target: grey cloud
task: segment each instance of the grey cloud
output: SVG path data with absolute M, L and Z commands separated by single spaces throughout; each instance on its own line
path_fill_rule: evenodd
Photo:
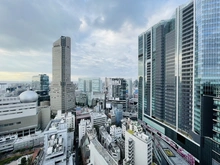
M 52 43 L 62 35 L 70 36 L 72 40 L 72 75 L 80 77 L 81 76 L 119 77 L 137 77 L 137 36 L 145 30 L 149 18 L 157 11 L 158 12 L 164 4 L 169 3 L 177 5 L 187 1 L 188 0 L 181 0 L 182 2 L 174 0 L 162 0 L 158 1 L 144 0 L 137 1 L 129 0 L 113 0 L 109 1 L 97 0 L 74 0 L 24 0 L 0 0 L 0 51 L 4 49 L 7 53 L 0 53 L 0 71 L 15 72 L 27 72 L 51 73 L 52 69 Z M 97 35 L 104 31 L 114 34 L 115 35 L 112 41 L 104 36 L 109 33 L 103 33 L 104 35 Z M 125 23 L 132 25 L 131 29 L 121 29 Z M 80 28 L 84 20 L 87 26 L 83 31 Z M 174 8 L 166 10 L 174 10 Z
M 65 32 L 69 29 L 76 32 L 80 25 L 80 22 L 77 17 L 74 17 L 61 8 L 57 1 L 30 1 L 26 0 L 20 1 L 4 1 L 4 0 L 0 2 L 1 8 L 4 8 L 4 10 L 0 10 L 0 22 L 5 26 L 0 26 L 1 37 L 0 38 L 0 48 L 7 48 L 11 50 L 26 50 L 30 49 L 51 51 L 52 42 L 61 35 L 66 33 Z

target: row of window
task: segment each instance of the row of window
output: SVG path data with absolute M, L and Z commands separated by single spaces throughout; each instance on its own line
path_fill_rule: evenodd
M 1 124 L 0 127 L 5 127 L 15 125 L 21 124 L 21 122 L 15 122 L 17 123 L 13 123 Z
M 0 113 L 9 112 L 19 110 L 24 110 L 35 109 L 35 107 L 31 107 L 29 108 L 18 109 L 14 109 L 8 110 L 0 111 Z

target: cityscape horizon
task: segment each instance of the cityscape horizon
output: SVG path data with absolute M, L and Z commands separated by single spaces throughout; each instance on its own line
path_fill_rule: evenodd
M 2 21 L 0 43 L 1 62 L 0 72 L 0 165 L 149 165 L 220 165 L 220 0 L 174 0 L 146 1 L 142 0 L 137 2 L 112 0 L 107 2 L 87 0 L 83 1 L 42 1 L 35 2 L 24 0 L 23 2 L 2 0 L 0 4 L 0 21 Z

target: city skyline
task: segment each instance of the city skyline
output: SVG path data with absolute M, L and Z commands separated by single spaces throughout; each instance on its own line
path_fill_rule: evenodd
M 71 80 L 76 81 L 78 77 L 130 77 L 134 80 L 137 79 L 137 36 L 151 26 L 160 20 L 170 18 L 174 11 L 173 9 L 182 4 L 186 3 L 186 0 L 177 1 L 171 0 L 167 1 L 163 0 L 155 2 L 146 1 L 141 1 L 138 3 L 127 2 L 125 7 L 125 1 L 114 1 L 108 2 L 96 1 L 96 3 L 89 1 L 80 1 L 74 2 L 66 1 L 61 3 L 61 1 L 46 1 L 43 6 L 38 2 L 23 1 L 23 3 L 16 1 L 0 1 L 0 10 L 2 26 L 0 28 L 1 33 L 0 42 L 1 62 L 0 69 L 1 81 L 31 81 L 31 76 L 43 73 L 48 75 L 52 80 L 52 62 L 51 43 L 61 35 L 72 37 L 72 49 L 71 56 L 72 60 L 71 67 Z

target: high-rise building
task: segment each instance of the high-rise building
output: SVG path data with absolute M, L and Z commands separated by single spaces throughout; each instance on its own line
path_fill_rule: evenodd
M 112 108 L 113 106 L 123 110 L 124 112 L 126 109 L 126 85 L 127 87 L 126 80 L 123 78 L 105 78 L 105 87 L 106 97 L 109 102 L 111 102 Z
M 78 90 L 85 92 L 101 92 L 102 88 L 102 82 L 100 78 L 95 78 L 96 77 L 92 78 L 79 78 L 78 81 Z
M 127 79 L 126 80 L 126 93 L 128 98 L 131 98 L 133 93 L 132 88 L 133 87 L 132 80 L 131 78 Z
M 49 76 L 45 74 L 38 74 L 40 75 L 33 76 L 32 79 L 32 89 L 34 90 L 38 90 L 49 91 Z
M 52 79 L 50 96 L 51 102 L 51 110 L 56 113 L 57 110 L 62 110 L 62 112 L 65 112 L 73 109 L 75 105 L 74 96 L 74 91 L 75 91 L 73 83 L 71 81 L 71 41 L 70 37 L 61 36 L 58 40 L 53 43 L 52 54 Z
M 107 98 L 110 100 L 126 100 L 126 80 L 123 78 L 105 78 L 105 85 L 107 92 Z
M 220 162 L 219 152 L 220 146 L 217 142 L 220 138 L 219 134 L 215 131 L 210 131 L 204 123 L 207 121 L 216 121 L 216 113 L 211 109 L 216 109 L 216 102 L 217 93 L 220 83 L 220 53 L 219 49 L 220 33 L 219 29 L 220 25 L 219 14 L 220 16 L 220 3 L 216 0 L 206 1 L 208 0 L 194 0 L 177 8 L 173 16 L 169 20 L 161 21 L 147 30 L 147 31 L 138 36 L 138 76 L 139 80 L 138 103 L 138 118 L 167 136 L 171 138 L 178 144 L 189 152 L 195 157 L 196 161 L 202 164 L 210 164 L 213 162 Z M 202 157 L 205 148 L 212 152 L 207 156 L 205 161 Z M 212 129 L 218 127 L 218 124 L 210 122 L 213 124 Z M 211 115 L 207 113 L 207 107 L 209 107 Z M 215 139 L 210 142 L 206 139 Z M 212 102 L 208 99 L 212 98 Z

